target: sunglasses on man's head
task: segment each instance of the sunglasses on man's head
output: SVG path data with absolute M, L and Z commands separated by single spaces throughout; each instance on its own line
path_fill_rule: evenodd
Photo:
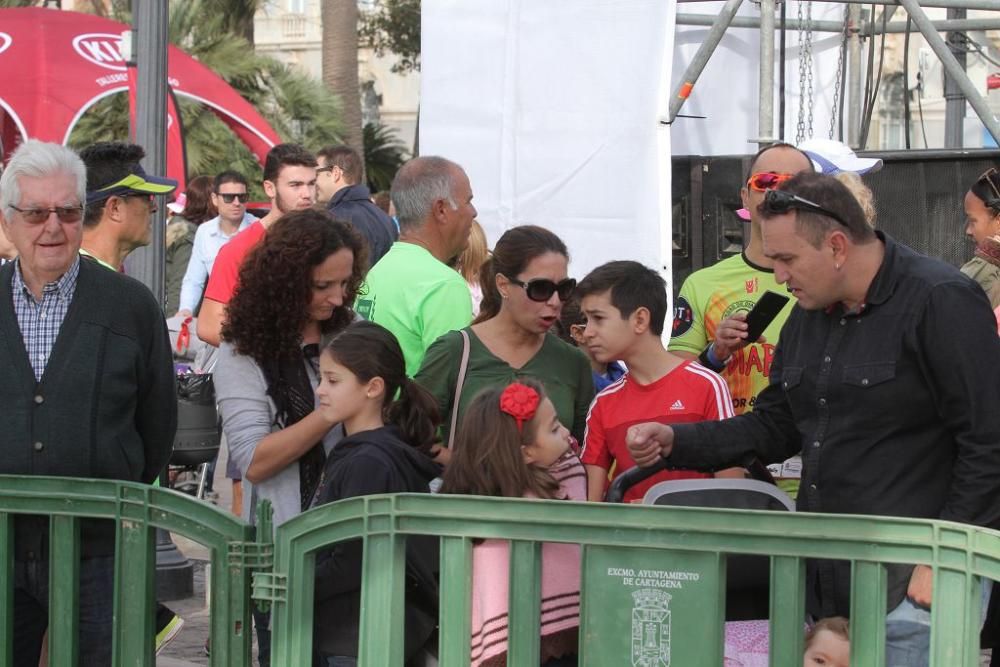
M 534 301 L 541 302 L 549 301 L 554 293 L 558 293 L 560 300 L 564 302 L 568 301 L 572 296 L 577 284 L 576 279 L 568 278 L 557 283 L 551 280 L 542 278 L 533 279 L 526 282 L 513 278 L 508 278 L 510 283 L 523 288 L 528 298 Z
M 10 208 L 20 213 L 25 222 L 32 224 L 41 224 L 47 221 L 52 213 L 55 213 L 59 221 L 63 223 L 74 223 L 82 220 L 84 209 L 82 206 L 68 206 L 49 208 L 38 208 L 22 209 L 16 206 L 11 205 Z
M 767 190 L 762 207 L 768 212 L 774 214 L 784 214 L 794 209 L 816 213 L 833 219 L 845 227 L 849 227 L 839 214 L 833 212 L 807 199 L 783 190 Z
M 748 188 L 758 192 L 764 192 L 768 190 L 774 189 L 792 178 L 793 174 L 773 172 L 760 172 L 754 174 L 748 179 L 747 184 Z
M 229 204 L 233 203 L 235 199 L 238 203 L 244 203 L 248 202 L 248 193 L 219 193 L 218 196 L 222 199 L 224 203 Z

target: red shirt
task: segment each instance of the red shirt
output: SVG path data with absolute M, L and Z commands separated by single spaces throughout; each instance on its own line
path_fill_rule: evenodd
M 247 253 L 260 242 L 266 231 L 260 221 L 256 221 L 248 227 L 234 236 L 228 243 L 221 248 L 215 260 L 206 288 L 204 297 L 226 305 L 231 298 L 238 282 L 239 270 Z
M 625 444 L 627 429 L 634 424 L 653 421 L 668 424 L 685 423 L 728 418 L 734 415 L 730 393 L 726 383 L 720 376 L 692 361 L 685 361 L 665 376 L 648 385 L 639 384 L 628 374 L 599 393 L 594 400 L 587 417 L 583 451 L 580 458 L 583 463 L 609 469 L 615 464 L 613 478 L 635 466 Z M 641 500 L 649 488 L 658 482 L 667 480 L 712 477 L 707 473 L 674 470 L 662 472 L 630 488 L 624 496 L 624 501 Z

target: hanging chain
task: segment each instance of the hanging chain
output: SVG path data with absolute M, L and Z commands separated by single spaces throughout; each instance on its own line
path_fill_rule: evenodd
M 799 42 L 799 106 L 796 130 L 796 143 L 801 143 L 805 138 L 813 136 L 813 63 L 812 43 L 813 35 L 811 22 L 812 12 L 812 1 L 799 1 L 798 6 L 798 14 L 799 28 L 798 32 Z
M 829 139 L 834 139 L 836 122 L 839 111 L 839 104 L 841 91 L 844 61 L 847 48 L 847 44 L 849 27 L 849 12 L 845 4 L 844 13 L 844 25 L 837 65 L 834 89 L 834 93 L 829 132 Z

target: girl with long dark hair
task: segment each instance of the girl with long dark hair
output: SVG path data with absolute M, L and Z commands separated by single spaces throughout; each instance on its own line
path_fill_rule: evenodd
M 321 412 L 327 421 L 343 423 L 345 436 L 328 456 L 316 502 L 324 504 L 352 497 L 395 492 L 429 492 L 429 483 L 442 471 L 429 455 L 439 422 L 437 405 L 433 396 L 406 376 L 403 352 L 396 338 L 385 327 L 369 322 L 356 322 L 332 339 L 320 357 L 321 382 L 317 392 Z M 314 643 L 323 667 L 355 666 L 358 643 L 363 544 L 357 540 L 338 544 L 317 554 L 314 625 Z M 414 536 L 407 540 L 407 595 L 405 609 L 406 658 L 412 657 L 429 638 L 437 622 L 437 539 Z

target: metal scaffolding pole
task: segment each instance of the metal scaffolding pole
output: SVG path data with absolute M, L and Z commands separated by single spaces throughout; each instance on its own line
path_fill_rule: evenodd
M 760 48 L 759 81 L 758 137 L 755 141 L 760 147 L 774 143 L 774 76 L 775 54 L 774 42 L 775 28 L 775 0 L 760 0 Z
M 946 103 L 945 114 L 945 148 L 961 148 L 964 144 L 965 98 L 960 89 L 956 80 L 946 73 L 944 84 L 944 95 Z M 967 60 L 966 47 L 964 43 L 965 34 L 960 31 L 949 31 L 947 35 L 948 44 L 959 48 L 952 51 L 961 70 L 967 73 Z M 949 19 L 966 19 L 966 11 L 962 9 L 947 9 L 947 15 Z
M 1000 11 L 996 0 L 926 0 L 920 4 L 926 7 L 959 8 Z M 894 5 L 899 6 L 903 5 L 902 0 L 815 0 L 822 2 L 828 2 L 853 4 L 868 5 L 874 4 L 879 5 Z M 697 2 L 708 2 L 716 0 L 676 0 L 680 3 Z
M 1000 17 L 993 19 L 941 20 L 932 22 L 938 32 L 956 31 L 1000 30 Z M 838 21 L 816 20 L 807 23 L 794 19 L 786 19 L 785 24 L 786 28 L 796 30 L 811 27 L 814 31 L 840 34 L 843 30 L 843 23 Z M 885 34 L 901 34 L 906 32 L 906 23 L 898 21 L 889 23 L 883 32 L 880 21 L 875 22 L 865 21 L 858 28 L 862 37 Z M 676 25 L 705 26 L 714 26 L 719 19 L 711 15 L 682 13 L 676 16 Z M 729 27 L 759 29 L 760 23 L 759 18 L 736 16 L 731 21 Z
M 847 143 L 856 149 L 864 148 L 858 145 L 860 134 L 862 95 L 862 78 L 861 73 L 862 61 L 861 36 L 856 30 L 849 35 L 848 44 L 848 101 L 846 105 L 848 109 L 848 124 Z M 848 20 L 851 27 L 858 27 L 861 23 L 861 6 L 853 4 L 848 6 Z
M 725 33 L 731 24 L 743 0 L 728 0 L 717 17 L 705 16 L 710 21 L 711 29 L 686 69 L 670 101 L 669 114 L 669 121 L 672 122 L 689 96 L 693 87 Z
M 964 69 L 958 62 L 946 43 L 938 33 L 917 0 L 899 0 L 908 13 L 941 62 L 948 76 L 954 79 L 962 93 L 969 102 L 995 141 L 1000 142 L 1000 124 L 990 109 L 988 103 L 968 77 Z M 993 0 L 994 6 L 997 0 Z

